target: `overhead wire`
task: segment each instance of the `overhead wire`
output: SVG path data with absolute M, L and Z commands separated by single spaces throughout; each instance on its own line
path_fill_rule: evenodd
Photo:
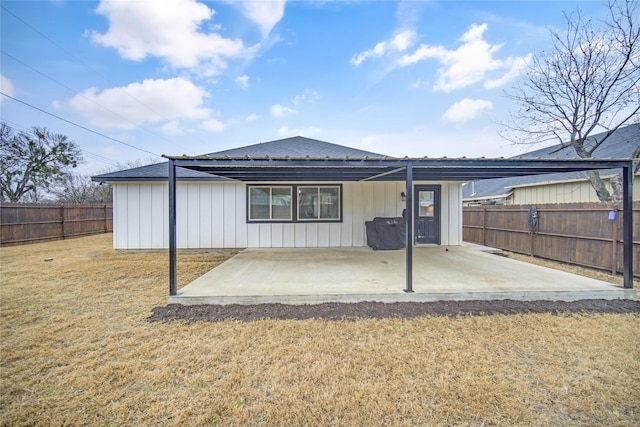
M 1 95 L 20 103 L 43 113 L 60 120 L 82 129 L 117 143 L 124 145 L 128 147 L 154 156 L 163 157 L 158 154 L 125 142 L 109 136 L 64 118 L 43 109 L 33 105 L 27 102 L 16 98 L 1 91 L 0 92 Z
M 97 106 L 120 118 L 125 121 L 129 122 L 135 126 L 147 131 L 156 136 L 166 140 L 166 138 L 163 138 L 143 127 L 138 125 L 132 121 L 116 112 L 102 105 L 87 97 L 83 94 L 70 87 L 39 70 L 22 61 L 4 50 L 0 49 L 0 53 L 6 56 L 37 73 L 46 78 L 57 84 Z
M 109 158 L 82 148 L 79 148 L 85 156 L 96 161 L 106 164 L 110 166 L 117 166 L 119 163 Z M 36 136 L 33 130 L 24 127 L 11 121 L 7 120 L 3 118 L 2 122 L 7 126 L 15 131 L 17 131 Z
M 143 102 L 126 91 L 122 87 L 118 87 L 115 83 L 111 81 L 105 76 L 87 63 L 67 50 L 48 36 L 15 14 L 0 3 L 0 8 L 11 15 L 17 20 L 38 34 L 70 57 L 90 70 L 116 89 L 135 101 L 140 105 L 157 116 L 159 118 L 166 121 L 170 121 L 168 119 Z M 79 95 L 83 96 L 83 98 L 88 99 L 83 95 L 30 66 L 6 53 L 2 52 L 36 72 L 44 76 Z M 91 102 L 120 117 L 130 122 L 131 121 L 94 101 L 90 100 Z M 162 139 L 166 140 L 166 139 L 152 131 L 141 126 L 138 127 Z M 170 142 L 184 149 L 187 148 L 172 141 Z
M 102 105 L 87 97 L 83 94 L 70 87 L 48 75 L 46 73 L 42 72 L 1 49 L 0 48 L 0 53 L 7 56 L 13 60 L 28 68 L 37 73 L 77 95 L 97 106 L 134 125 L 134 126 L 138 126 L 137 124 L 127 118 L 116 112 Z

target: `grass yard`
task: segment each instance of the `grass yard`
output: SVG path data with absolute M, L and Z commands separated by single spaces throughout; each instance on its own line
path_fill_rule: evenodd
M 640 425 L 640 315 L 504 315 L 344 321 L 296 320 L 225 321 L 218 323 L 148 323 L 152 308 L 166 304 L 168 289 L 168 255 L 164 253 L 115 253 L 110 234 L 0 249 L 1 274 L 0 283 L 0 425 L 200 425 L 331 426 L 414 425 L 589 425 L 624 426 Z M 223 260 L 214 250 L 209 253 L 186 253 L 179 256 L 179 278 L 181 287 Z

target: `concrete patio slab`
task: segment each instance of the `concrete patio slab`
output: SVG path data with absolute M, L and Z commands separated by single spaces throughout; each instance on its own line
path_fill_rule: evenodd
M 176 295 L 168 297 L 168 302 L 188 305 L 199 304 L 257 304 L 261 303 L 314 304 L 329 302 L 345 302 L 376 301 L 383 302 L 457 300 L 487 300 L 506 299 L 529 300 L 636 299 L 635 289 L 627 289 L 608 283 L 499 256 L 499 250 L 472 244 L 460 246 L 415 247 L 413 253 L 413 293 L 405 293 L 405 251 L 374 251 L 368 248 L 268 249 L 247 249 L 179 290 Z

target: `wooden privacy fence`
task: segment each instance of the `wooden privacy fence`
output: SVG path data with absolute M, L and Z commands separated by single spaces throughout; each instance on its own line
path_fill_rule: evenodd
M 622 270 L 622 210 L 609 203 L 574 203 L 572 204 L 558 204 L 536 205 L 538 216 L 538 230 L 534 233 L 530 232 L 527 219 L 531 205 L 485 206 L 463 207 L 463 237 L 465 241 L 571 264 L 610 271 L 614 274 Z M 640 276 L 640 202 L 633 202 L 633 266 L 634 276 Z
M 100 233 L 112 232 L 112 205 L 70 205 L 3 203 L 0 207 L 0 244 L 4 246 L 39 242 L 49 240 L 54 240 Z

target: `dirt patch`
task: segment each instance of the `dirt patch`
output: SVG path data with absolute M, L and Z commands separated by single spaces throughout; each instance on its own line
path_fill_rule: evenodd
M 422 316 L 447 316 L 451 317 L 471 315 L 522 314 L 568 314 L 572 313 L 589 314 L 617 314 L 640 313 L 640 301 L 624 300 L 582 300 L 570 302 L 560 301 L 518 301 L 514 300 L 484 301 L 455 301 L 384 303 L 379 302 L 341 303 L 328 303 L 313 305 L 262 304 L 258 305 L 203 305 L 187 306 L 176 304 L 155 308 L 149 320 L 153 322 L 184 321 L 191 323 L 200 321 L 211 322 L 218 322 L 226 320 L 252 321 L 265 319 L 290 320 L 322 319 L 329 320 L 382 319 L 389 318 L 414 318 Z

